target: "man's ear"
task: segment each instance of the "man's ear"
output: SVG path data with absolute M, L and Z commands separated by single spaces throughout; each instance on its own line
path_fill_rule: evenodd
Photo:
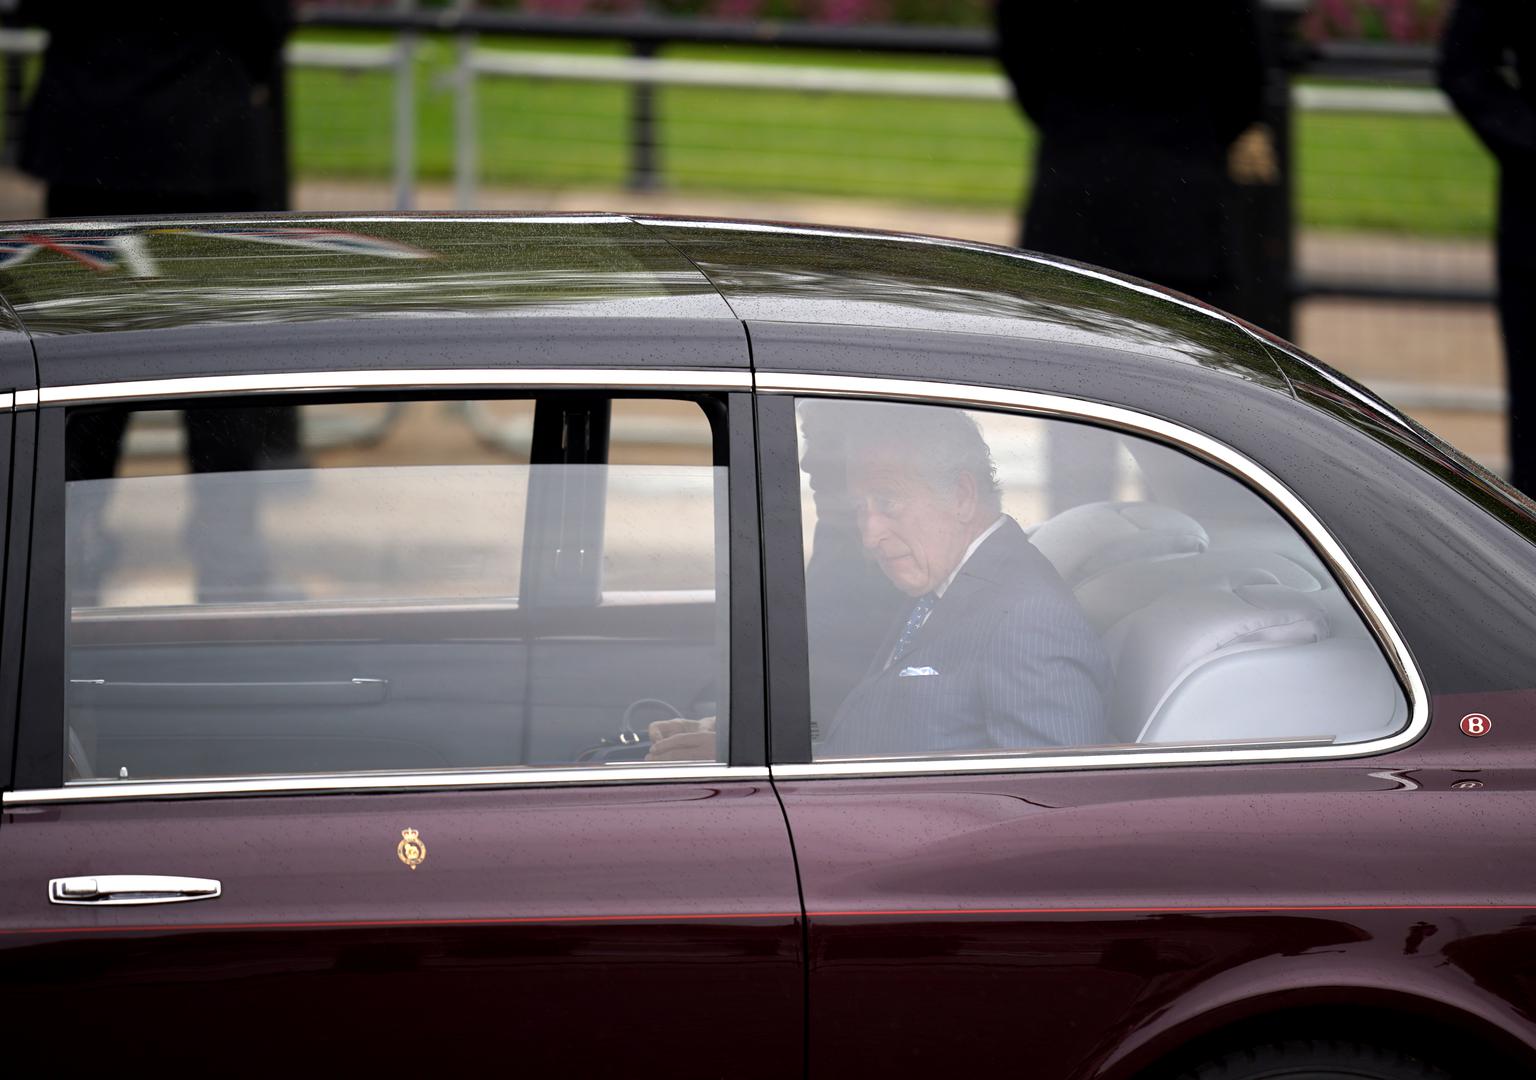
M 978 489 L 975 477 L 967 471 L 957 474 L 955 486 L 956 509 L 959 520 L 968 524 L 974 520 L 978 511 Z

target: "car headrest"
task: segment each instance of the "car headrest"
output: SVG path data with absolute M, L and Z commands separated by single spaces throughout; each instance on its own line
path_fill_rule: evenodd
M 1103 638 L 1115 669 L 1116 684 L 1111 714 L 1119 735 L 1133 742 L 1164 701 L 1190 673 L 1202 665 L 1235 650 L 1268 646 L 1303 645 L 1329 637 L 1328 620 L 1321 607 L 1294 589 L 1278 584 L 1253 584 L 1227 588 L 1215 586 L 1168 594 L 1117 622 Z
M 1033 527 L 1029 532 L 1030 541 L 1050 561 L 1067 584 L 1073 588 L 1105 570 L 1129 562 L 1204 552 L 1210 543 L 1206 531 L 1197 521 L 1180 511 L 1146 502 L 1099 502 L 1073 507 Z
M 1323 589 L 1323 583 L 1311 572 L 1283 554 L 1273 552 L 1221 550 L 1177 558 L 1133 562 L 1110 567 L 1075 588 L 1074 595 L 1093 627 L 1102 634 L 1119 620 L 1167 594 L 1205 587 L 1232 589 L 1249 585 L 1278 584 L 1306 594 Z

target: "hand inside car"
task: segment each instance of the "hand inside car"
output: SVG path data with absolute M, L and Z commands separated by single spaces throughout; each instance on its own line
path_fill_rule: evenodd
M 652 745 L 646 756 L 646 761 L 710 761 L 716 759 L 716 718 L 712 716 L 698 719 L 679 718 L 652 722 L 648 725 L 647 732 Z

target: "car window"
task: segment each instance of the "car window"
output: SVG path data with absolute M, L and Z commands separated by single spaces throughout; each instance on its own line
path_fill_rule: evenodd
M 1332 745 L 1380 738 L 1407 724 L 1408 707 L 1392 670 L 1348 595 L 1297 529 L 1243 482 L 1161 443 L 1076 421 L 938 406 L 804 399 L 798 404 L 814 757 L 823 760 L 1029 752 L 1054 748 L 1196 748 Z
M 66 579 L 68 602 L 68 775 L 73 780 L 214 777 L 333 772 L 597 765 L 645 761 L 651 722 L 684 719 L 697 727 L 691 757 L 720 760 L 727 724 L 725 465 L 712 451 L 724 408 L 716 402 L 550 394 L 539 398 L 204 405 L 171 411 L 85 407 L 69 413 L 66 440 Z

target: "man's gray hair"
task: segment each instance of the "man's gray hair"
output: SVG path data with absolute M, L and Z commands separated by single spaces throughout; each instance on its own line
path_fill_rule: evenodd
M 952 491 L 960 474 L 973 477 L 980 507 L 994 514 L 1001 513 L 1001 493 L 991 452 L 975 420 L 958 408 L 878 402 L 818 401 L 802 405 L 802 416 L 808 451 L 813 445 L 818 450 L 841 436 L 844 462 L 861 453 L 877 450 L 907 462 L 939 491 Z

